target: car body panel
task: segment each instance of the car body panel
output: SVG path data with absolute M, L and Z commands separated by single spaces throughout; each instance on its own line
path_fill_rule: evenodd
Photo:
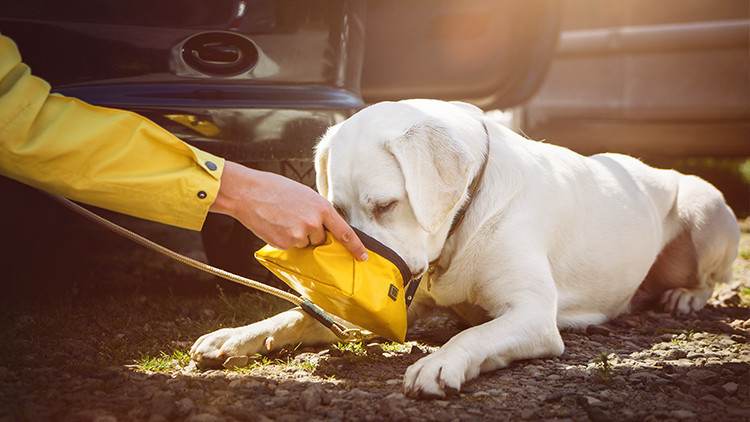
M 465 2 L 412 0 L 405 1 L 313 0 L 302 2 L 283 0 L 166 0 L 157 2 L 142 0 L 75 0 L 69 1 L 29 0 L 0 10 L 0 31 L 14 39 L 33 72 L 50 82 L 54 91 L 99 105 L 131 109 L 157 122 L 181 138 L 208 151 L 242 163 L 284 160 L 310 160 L 314 143 L 327 127 L 343 120 L 370 102 L 419 96 L 455 100 L 467 100 L 486 106 L 507 106 L 523 102 L 541 82 L 557 41 L 557 0 L 470 0 Z
M 569 0 L 565 9 L 559 46 L 547 77 L 538 92 L 522 107 L 524 132 L 530 136 L 566 146 L 585 154 L 611 151 L 643 156 L 685 157 L 692 156 L 737 157 L 750 155 L 750 3 L 744 1 L 668 0 L 657 2 L 642 0 L 616 0 L 604 4 L 595 0 Z

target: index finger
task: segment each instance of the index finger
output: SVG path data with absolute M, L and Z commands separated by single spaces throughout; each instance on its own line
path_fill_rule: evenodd
M 368 258 L 368 254 L 366 249 L 359 238 L 349 224 L 334 211 L 334 212 L 328 214 L 327 221 L 323 221 L 325 226 L 335 238 L 342 242 L 344 245 L 357 260 L 362 261 L 366 261 Z

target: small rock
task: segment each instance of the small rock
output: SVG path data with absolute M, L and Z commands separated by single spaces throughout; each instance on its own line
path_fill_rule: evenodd
M 698 411 L 696 407 L 692 404 L 684 401 L 675 400 L 670 402 L 670 405 L 678 409 L 679 410 L 686 410 L 694 413 Z
M 407 405 L 408 401 L 402 393 L 392 393 L 382 399 L 380 406 L 380 413 L 386 420 L 396 420 L 398 421 L 407 419 L 407 416 L 402 409 Z
M 162 415 L 168 418 L 174 414 L 177 410 L 177 406 L 173 398 L 169 394 L 159 391 L 161 392 L 156 392 L 151 400 L 151 408 L 153 413 Z
M 222 379 L 226 377 L 225 373 L 223 371 L 219 370 L 206 370 L 200 375 L 204 378 L 209 379 Z
M 609 336 L 611 332 L 608 328 L 601 325 L 596 324 L 594 325 L 590 325 L 586 327 L 586 334 L 591 335 L 596 335 Z
M 672 339 L 673 341 L 674 335 L 672 334 L 664 334 L 657 336 L 655 339 L 660 342 L 667 343 L 671 342 Z M 664 344 L 662 345 L 657 345 L 654 347 L 668 347 L 668 344 Z
M 367 354 L 371 354 L 374 355 L 379 356 L 383 355 L 384 351 L 382 347 L 379 343 L 371 343 L 366 345 L 366 350 Z
M 701 402 L 712 403 L 718 406 L 724 406 L 724 405 L 723 401 L 711 394 L 708 394 L 701 397 L 700 398 Z
M 665 354 L 665 358 L 669 360 L 673 360 L 680 359 L 687 357 L 687 352 L 683 350 L 679 349 L 671 349 L 673 350 L 670 350 Z
M 201 414 L 192 415 L 185 419 L 185 422 L 221 422 L 222 420 L 221 418 L 215 415 L 208 413 L 199 413 Z
M 366 400 L 376 398 L 377 394 L 364 391 L 357 388 L 353 388 L 355 389 L 350 390 L 346 395 L 348 399 L 361 400 Z
M 544 401 L 549 403 L 553 402 L 557 402 L 561 400 L 563 396 L 563 392 L 556 392 L 549 394 L 545 397 Z
M 302 406 L 304 410 L 309 412 L 316 407 L 322 404 L 324 392 L 322 388 L 318 385 L 312 385 L 300 393 L 299 399 Z
M 97 416 L 92 419 L 92 422 L 117 422 L 117 418 L 113 415 L 106 414 L 102 414 Z
M 590 419 L 595 422 L 608 422 L 614 420 L 606 412 L 599 408 L 595 407 L 586 407 L 586 412 Z
M 731 292 L 725 293 L 719 296 L 718 300 L 722 305 L 727 306 L 735 306 L 741 304 L 741 299 L 738 292 Z
M 223 363 L 223 367 L 228 369 L 232 369 L 241 368 L 247 366 L 249 359 L 247 356 L 232 356 Z
M 308 363 L 316 366 L 320 364 L 323 358 L 319 353 L 305 352 L 301 353 L 294 358 L 292 362 L 298 364 L 303 364 Z
M 736 394 L 738 390 L 739 385 L 733 382 L 730 382 L 723 385 L 722 388 L 727 394 L 732 395 Z
M 634 384 L 638 384 L 654 382 L 658 377 L 658 376 L 650 372 L 644 371 L 633 372 L 628 378 L 628 381 Z
M 750 368 L 750 363 L 740 362 L 727 362 L 722 365 L 723 369 L 727 369 L 733 373 L 734 375 L 739 376 L 747 372 Z
M 176 404 L 176 408 L 179 413 L 184 415 L 190 413 L 195 406 L 193 401 L 189 398 L 183 398 L 174 403 Z
M 686 419 L 691 419 L 696 417 L 696 414 L 690 411 L 686 410 L 675 410 L 670 413 L 670 416 L 674 418 L 679 420 Z
M 179 379 L 169 379 L 171 380 L 167 380 L 166 384 L 169 390 L 173 392 L 177 392 L 179 393 L 184 392 L 187 388 L 187 386 L 185 382 Z
M 714 371 L 709 370 L 705 369 L 694 369 L 687 372 L 686 375 L 689 378 L 700 382 L 704 384 L 712 384 L 719 379 L 718 374 Z
M 536 409 L 532 408 L 528 408 L 523 410 L 522 410 L 520 415 L 523 420 L 530 420 L 534 417 L 536 413 Z
M 289 390 L 284 389 L 280 388 L 276 388 L 274 391 L 274 396 L 279 397 L 283 397 L 287 396 L 291 394 Z
M 411 350 L 410 348 L 409 354 L 414 355 L 425 355 L 425 352 L 415 345 L 412 345 Z
M 602 401 L 590 396 L 585 396 L 586 404 L 587 406 L 592 407 L 606 407 L 606 404 Z
M 748 337 L 742 335 L 736 334 L 732 334 L 730 337 L 734 342 L 742 344 L 748 343 Z
M 251 405 L 244 404 L 244 406 L 238 403 L 232 404 L 234 405 L 227 406 L 222 409 L 222 416 L 229 416 L 235 419 L 240 422 L 259 422 L 260 418 L 258 416 L 256 409 Z
M 572 416 L 572 414 L 571 410 L 566 407 L 560 407 L 555 413 L 555 417 L 561 419 L 568 418 Z

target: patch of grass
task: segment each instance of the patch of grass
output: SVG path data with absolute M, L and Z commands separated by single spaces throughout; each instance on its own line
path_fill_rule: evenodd
M 338 342 L 331 347 L 345 353 L 349 353 L 357 355 L 364 355 L 366 352 L 363 346 L 362 342 L 346 343 Z
M 738 169 L 745 183 L 750 183 L 750 159 L 748 159 L 743 161 L 739 164 Z
M 670 340 L 670 342 L 673 344 L 680 346 L 686 343 L 687 341 L 692 340 L 692 338 L 695 333 L 695 329 L 689 329 L 688 331 L 680 334 L 674 334 Z
M 318 367 L 318 363 L 310 360 L 305 360 L 301 361 L 288 361 L 281 366 L 291 367 L 303 370 L 311 373 L 315 371 Z
M 418 343 L 415 341 L 408 341 L 410 342 L 400 343 L 394 342 L 386 343 L 382 343 L 381 346 L 382 349 L 387 352 L 406 352 L 410 350 L 414 346 L 418 346 Z
M 602 351 L 600 355 L 594 360 L 596 371 L 596 375 L 601 381 L 608 382 L 612 379 L 612 372 L 613 366 L 610 361 L 609 356 L 606 352 Z
M 745 307 L 750 307 L 750 288 L 746 287 L 744 288 L 743 288 L 739 291 L 739 295 L 741 300 L 740 302 L 740 306 Z
M 319 363 L 309 360 L 295 360 L 292 355 L 287 355 L 286 359 L 278 358 L 272 358 L 260 354 L 256 354 L 251 357 L 252 360 L 245 367 L 236 367 L 227 370 L 247 374 L 255 372 L 257 370 L 262 371 L 270 366 L 275 365 L 285 368 L 294 368 L 306 371 L 312 373 L 317 369 Z
M 175 350 L 170 354 L 160 351 L 158 356 L 151 356 L 145 355 L 140 358 L 136 363 L 137 368 L 142 371 L 165 372 L 173 370 L 182 369 L 189 363 L 190 359 L 188 354 L 179 350 Z
M 234 368 L 235 371 L 243 373 L 248 373 L 253 371 L 257 369 L 261 369 L 265 367 L 274 363 L 274 360 L 266 356 L 260 354 L 256 354 L 250 358 L 253 359 L 247 366 Z

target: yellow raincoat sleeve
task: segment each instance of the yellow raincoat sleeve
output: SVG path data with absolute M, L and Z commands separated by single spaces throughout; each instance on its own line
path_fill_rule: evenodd
M 49 84 L 31 74 L 29 67 L 22 62 L 15 43 L 0 34 L 0 174 L 46 191 L 78 201 L 142 218 L 196 230 L 200 230 L 210 206 L 216 198 L 225 160 L 188 145 L 146 118 L 130 112 L 93 106 L 72 98 L 51 94 Z

